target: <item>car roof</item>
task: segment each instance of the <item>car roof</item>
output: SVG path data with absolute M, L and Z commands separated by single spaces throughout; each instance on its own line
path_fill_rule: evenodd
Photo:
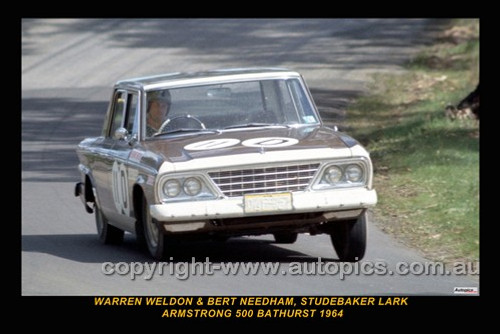
M 132 87 L 147 90 L 203 84 L 231 81 L 241 81 L 255 79 L 267 79 L 289 77 L 300 77 L 300 73 L 284 68 L 234 68 L 230 69 L 222 69 L 198 72 L 177 72 L 158 75 L 141 77 L 121 80 L 116 83 L 115 87 Z

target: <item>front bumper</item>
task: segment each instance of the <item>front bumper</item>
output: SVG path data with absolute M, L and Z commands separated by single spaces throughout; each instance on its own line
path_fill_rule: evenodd
M 245 203 L 243 197 L 227 198 L 214 200 L 190 202 L 184 202 L 150 205 L 151 216 L 169 232 L 183 232 L 199 230 L 204 228 L 207 221 L 222 219 L 258 216 L 267 216 L 293 214 L 321 212 L 331 212 L 340 211 L 348 213 L 352 212 L 353 217 L 345 216 L 341 218 L 356 218 L 360 211 L 355 209 L 365 209 L 374 206 L 377 201 L 377 195 L 375 190 L 369 190 L 365 188 L 354 188 L 350 189 L 341 189 L 292 193 L 292 202 L 291 209 L 257 213 L 245 213 Z

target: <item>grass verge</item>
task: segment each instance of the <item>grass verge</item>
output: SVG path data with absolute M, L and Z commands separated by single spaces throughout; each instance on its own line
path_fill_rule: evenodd
M 374 211 L 376 223 L 384 230 L 395 235 L 406 244 L 419 249 L 429 259 L 446 262 L 479 260 L 479 122 L 475 120 L 451 120 L 445 117 L 445 107 L 449 104 L 456 105 L 475 88 L 479 80 L 479 20 L 454 20 L 451 26 L 440 35 L 435 44 L 425 49 L 407 65 L 407 71 L 397 75 L 380 74 L 375 76 L 370 95 L 362 97 L 350 106 L 347 112 L 348 118 L 346 124 L 352 134 L 370 151 L 375 167 L 374 185 L 379 195 L 379 203 Z

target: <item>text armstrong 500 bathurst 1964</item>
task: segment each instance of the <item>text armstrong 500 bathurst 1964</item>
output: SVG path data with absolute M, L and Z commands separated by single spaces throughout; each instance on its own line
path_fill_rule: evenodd
M 121 243 L 125 231 L 135 233 L 139 241 L 145 244 L 153 258 L 163 259 L 170 239 L 194 234 L 211 238 L 223 239 L 235 236 L 273 234 L 278 243 L 294 243 L 299 233 L 328 233 L 340 261 L 358 261 L 364 256 L 366 245 L 367 210 L 378 202 L 376 192 L 372 187 L 372 164 L 368 153 L 356 140 L 341 132 L 324 126 L 304 80 L 299 73 L 285 69 L 261 69 L 220 70 L 196 73 L 176 73 L 119 81 L 115 85 L 100 137 L 82 139 L 77 149 L 82 180 L 76 184 L 75 195 L 81 198 L 87 212 L 94 213 L 99 237 L 105 243 Z

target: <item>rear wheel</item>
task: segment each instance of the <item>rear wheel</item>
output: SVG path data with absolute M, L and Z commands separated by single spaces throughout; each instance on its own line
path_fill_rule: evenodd
M 112 225 L 110 225 L 108 221 L 103 214 L 101 210 L 96 203 L 94 206 L 96 226 L 99 239 L 105 244 L 119 244 L 123 241 L 124 235 L 124 231 Z
M 146 199 L 143 196 L 142 215 L 142 225 L 144 229 L 144 238 L 149 252 L 155 259 L 160 260 L 164 259 L 165 254 L 166 238 L 160 228 L 152 218 L 150 213 Z
M 365 253 L 366 245 L 367 225 L 366 211 L 359 218 L 355 220 L 336 222 L 332 224 L 331 239 L 335 250 L 340 260 L 346 262 L 356 262 L 362 259 Z

